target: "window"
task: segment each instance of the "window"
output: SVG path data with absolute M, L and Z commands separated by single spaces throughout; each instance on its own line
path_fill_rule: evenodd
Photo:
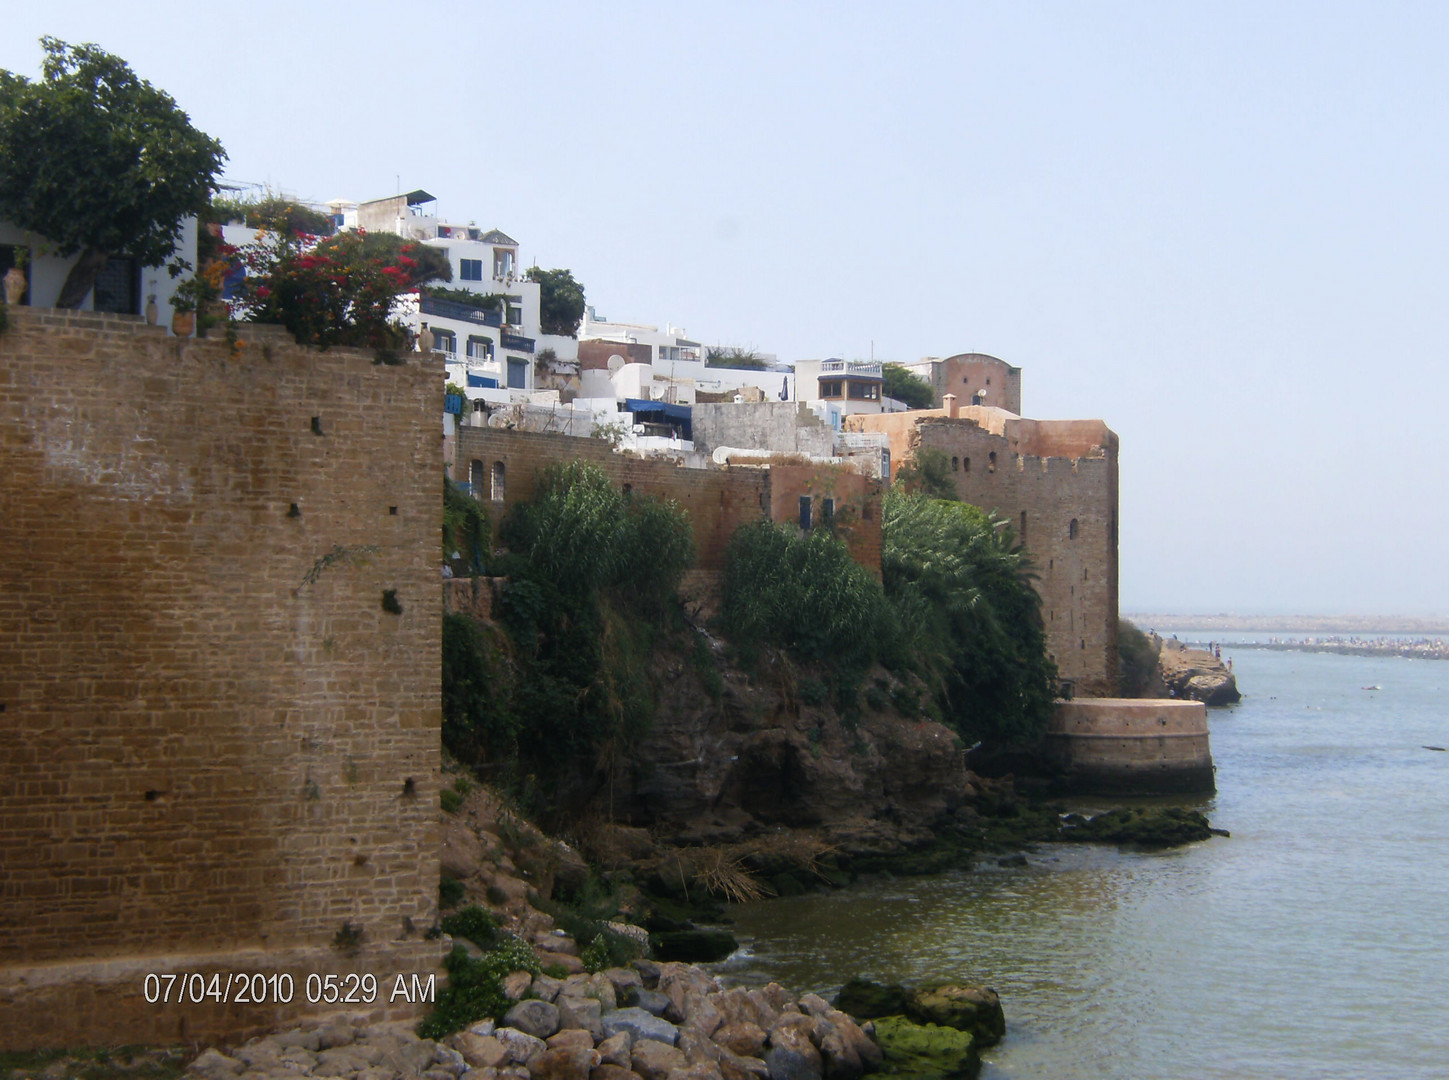
M 523 311 L 520 305 L 521 298 L 509 297 L 505 310 L 506 314 L 505 321 L 511 325 L 517 326 L 522 324 L 523 318 Z
M 491 479 L 491 500 L 500 502 L 504 501 L 505 489 L 505 466 L 502 461 L 493 463 Z
M 1069 539 L 1076 539 L 1078 535 L 1079 527 L 1077 519 L 1073 518 L 1069 524 Z
M 500 279 L 506 278 L 513 273 L 514 255 L 513 251 L 506 249 L 500 249 L 494 248 L 494 277 Z
M 475 336 L 470 335 L 467 340 L 467 355 L 470 360 L 491 360 L 493 355 L 493 342 L 491 338 Z
M 798 501 L 799 513 L 799 524 L 801 529 L 807 531 L 811 530 L 812 520 L 812 500 L 810 496 L 800 496 Z
M 457 344 L 456 335 L 451 331 L 434 329 L 434 350 L 444 353 L 450 357 L 456 356 Z
M 138 314 L 140 310 L 138 299 L 139 269 L 132 258 L 109 258 L 95 281 L 93 289 L 93 311 L 126 314 Z
M 481 259 L 460 259 L 460 279 L 466 281 L 483 281 L 483 263 Z
M 960 459 L 954 455 L 951 460 L 953 471 L 960 471 Z
M 872 382 L 864 382 L 850 381 L 849 386 L 849 398 L 856 400 L 880 400 L 880 384 Z
M 527 373 L 528 365 L 527 361 L 508 358 L 507 387 L 515 389 L 527 389 Z
M 819 383 L 820 389 L 820 395 L 822 399 L 838 399 L 842 397 L 842 380 L 824 380 Z
M 822 523 L 828 528 L 832 526 L 834 522 L 835 508 L 835 500 L 832 498 L 825 498 L 822 502 Z
M 968 457 L 962 457 L 962 471 L 969 473 L 970 471 L 970 463 L 971 459 Z
M 988 472 L 994 473 L 996 468 L 996 452 L 990 452 L 988 456 Z

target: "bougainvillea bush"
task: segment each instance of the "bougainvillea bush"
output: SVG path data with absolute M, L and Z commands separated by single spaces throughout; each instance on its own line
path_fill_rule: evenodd
M 410 333 L 397 317 L 400 297 L 427 280 L 451 280 L 451 268 L 443 252 L 410 242 L 391 234 L 369 234 L 359 229 L 324 238 L 302 233 L 285 234 L 264 230 L 253 243 L 238 251 L 247 273 L 237 307 L 250 322 L 281 324 L 301 343 L 323 347 L 342 345 L 392 351 L 407 346 Z

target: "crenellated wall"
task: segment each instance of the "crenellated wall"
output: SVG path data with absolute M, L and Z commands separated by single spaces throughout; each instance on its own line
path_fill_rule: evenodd
M 846 418 L 847 429 L 884 432 L 890 438 L 892 461 L 906 461 L 921 448 L 935 449 L 947 457 L 958 497 L 1008 520 L 1034 559 L 1049 648 L 1063 678 L 1074 681 L 1076 694 L 1105 697 L 1116 690 L 1118 606 L 1118 437 L 1100 421 L 1040 421 L 1021 418 L 996 407 L 969 407 Z
M 306 976 L 351 971 L 387 979 L 383 994 L 361 1011 L 413 1016 L 422 1005 L 388 999 L 393 976 L 434 973 L 438 948 L 421 938 L 436 916 L 438 874 L 440 433 L 442 366 L 430 360 L 383 367 L 362 351 L 301 349 L 277 329 L 243 328 L 242 342 L 176 339 L 133 318 L 14 308 L 0 340 L 0 979 L 0 1047 L 166 1042 L 287 1025 L 326 1006 L 306 1003 Z M 217 996 L 154 1005 L 145 1000 L 146 975 L 221 975 Z M 222 985 L 238 973 L 292 976 L 293 1001 L 240 1004 Z

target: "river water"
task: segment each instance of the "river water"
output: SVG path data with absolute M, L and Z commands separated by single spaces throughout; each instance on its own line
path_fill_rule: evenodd
M 1024 869 L 988 865 L 968 873 L 889 881 L 739 907 L 732 912 L 744 950 L 718 968 L 728 981 L 775 979 L 791 989 L 831 994 L 852 974 L 894 981 L 952 980 L 994 986 L 1001 994 L 1009 1026 L 1004 1044 L 986 1052 L 985 1080 L 1151 1080 L 1242 1078 L 1449 1078 L 1449 755 L 1422 746 L 1449 746 L 1449 662 L 1225 648 L 1246 697 L 1239 706 L 1209 711 L 1218 793 L 1195 804 L 1233 835 L 1161 854 L 1061 845 L 1040 848 Z

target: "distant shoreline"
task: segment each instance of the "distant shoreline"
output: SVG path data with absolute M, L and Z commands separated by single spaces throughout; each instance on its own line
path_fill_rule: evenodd
M 1275 633 L 1289 632 L 1343 634 L 1449 634 L 1449 618 L 1429 616 L 1334 616 L 1312 615 L 1264 616 L 1222 614 L 1210 615 L 1124 613 L 1123 616 L 1145 631 L 1150 628 L 1174 630 L 1187 628 L 1215 631 L 1259 631 Z

